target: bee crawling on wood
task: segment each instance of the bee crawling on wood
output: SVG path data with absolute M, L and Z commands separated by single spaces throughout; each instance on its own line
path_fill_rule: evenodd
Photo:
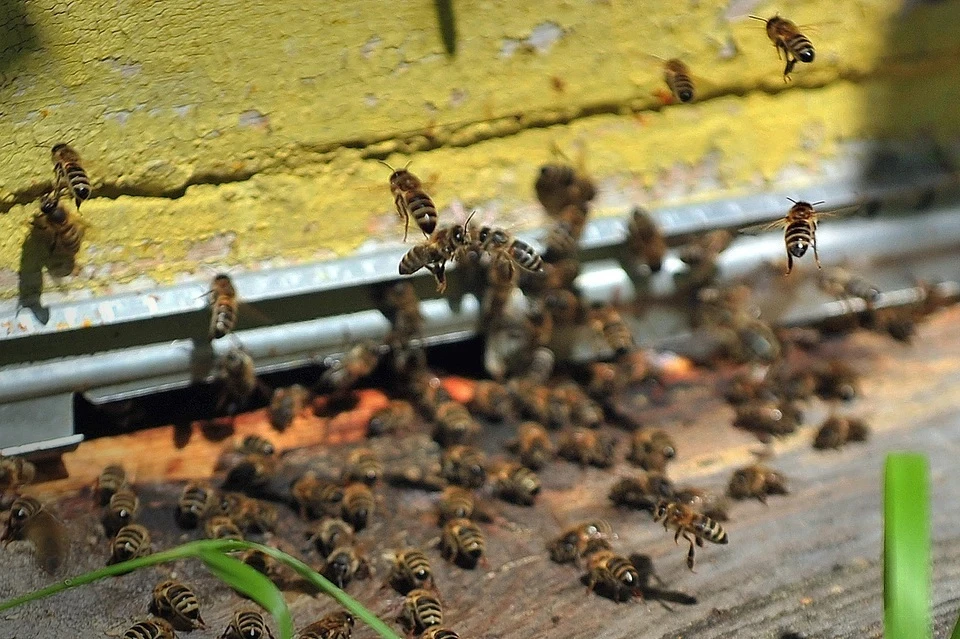
M 175 631 L 173 627 L 169 622 L 162 618 L 154 618 L 145 621 L 141 621 L 136 623 L 127 629 L 122 635 L 122 639 L 175 639 Z
M 95 483 L 94 488 L 94 497 L 96 502 L 101 506 L 106 506 L 109 502 L 111 497 L 119 490 L 126 485 L 126 472 L 122 465 L 116 464 L 112 464 L 107 466 L 102 470 Z
M 453 519 L 444 525 L 439 546 L 443 557 L 461 567 L 468 569 L 474 568 L 481 559 L 485 551 L 485 538 L 479 527 L 468 519 Z
M 500 499 L 520 505 L 531 506 L 541 491 L 541 483 L 536 474 L 528 468 L 516 462 L 502 461 L 492 463 L 489 470 L 495 493 Z
M 324 556 L 328 556 L 336 547 L 349 546 L 353 544 L 355 531 L 351 525 L 339 518 L 327 518 L 313 528 L 310 537 L 319 553 Z
M 508 448 L 518 454 L 521 463 L 532 470 L 539 470 L 555 457 L 556 450 L 545 429 L 539 423 L 532 421 L 527 421 L 519 424 L 517 428 L 517 437 L 507 443 Z
M 443 621 L 442 605 L 437 597 L 432 593 L 423 589 L 416 589 L 409 592 L 404 602 L 402 610 L 397 620 L 404 628 L 408 634 L 422 633 L 432 627 L 440 626 Z
M 177 630 L 188 631 L 206 627 L 200 614 L 200 606 L 195 593 L 190 587 L 176 580 L 166 580 L 157 584 L 153 591 L 153 597 L 150 605 L 151 611 L 158 616 L 168 620 Z
M 364 446 L 353 450 L 349 453 L 346 464 L 342 473 L 342 480 L 349 482 L 363 482 L 372 487 L 382 477 L 384 469 L 381 461 L 373 450 Z
M 469 488 L 481 488 L 486 481 L 487 475 L 485 468 L 486 456 L 483 451 L 475 447 L 467 445 L 455 445 L 443 451 L 441 459 L 441 471 L 443 475 L 450 483 Z
M 678 543 L 681 536 L 689 543 L 689 550 L 687 556 L 687 564 L 689 569 L 693 571 L 695 559 L 695 545 L 702 547 L 705 540 L 715 544 L 727 544 L 729 540 L 726 532 L 720 524 L 706 516 L 698 512 L 692 507 L 676 502 L 662 499 L 655 507 L 653 512 L 654 522 L 663 522 L 665 530 L 671 527 L 675 528 L 675 542 Z
M 732 498 L 740 500 L 751 498 L 755 498 L 765 504 L 768 495 L 788 494 L 787 481 L 783 474 L 768 467 L 756 464 L 735 470 L 728 486 L 728 493 Z
M 588 542 L 594 539 L 608 539 L 614 537 L 612 528 L 607 521 L 598 519 L 580 522 L 568 527 L 547 543 L 547 549 L 552 561 L 563 564 L 575 562 L 585 555 Z
M 213 490 L 206 485 L 196 482 L 192 482 L 185 485 L 178 500 L 175 512 L 175 518 L 178 525 L 184 529 L 195 529 L 205 517 L 212 507 L 215 497 Z
M 114 564 L 150 554 L 152 550 L 151 537 L 149 532 L 144 526 L 137 524 L 129 524 L 121 528 L 117 533 L 111 544 L 111 556 L 107 564 Z
M 401 594 L 408 594 L 412 589 L 433 587 L 433 573 L 428 559 L 422 551 L 416 548 L 405 548 L 394 553 L 392 566 L 386 581 Z
M 7 526 L 0 540 L 5 545 L 12 541 L 24 540 L 33 544 L 36 563 L 47 573 L 53 574 L 63 565 L 69 555 L 70 545 L 66 526 L 36 498 L 22 495 L 15 499 L 11 505 Z
M 225 630 L 220 639 L 273 639 L 273 636 L 261 613 L 250 610 L 235 613 L 230 623 Z
M 363 557 L 358 552 L 353 546 L 338 546 L 323 561 L 321 573 L 328 579 L 337 585 L 341 589 L 355 577 L 359 579 L 367 579 L 371 573 L 370 563 Z
M 868 424 L 862 419 L 854 417 L 845 417 L 834 415 L 828 418 L 822 425 L 815 436 L 813 447 L 820 450 L 829 449 L 839 449 L 849 442 L 862 442 L 868 439 L 870 431 Z
M 667 464 L 676 456 L 676 446 L 673 440 L 665 431 L 659 429 L 639 428 L 631 438 L 631 447 L 627 459 L 647 471 L 664 472 Z
M 651 472 L 629 477 L 623 477 L 613 484 L 609 492 L 609 499 L 616 505 L 642 510 L 652 511 L 659 500 L 672 497 L 675 491 L 673 484 L 664 474 Z
M 329 614 L 317 621 L 303 628 L 298 635 L 299 639 L 350 639 L 355 621 L 354 617 L 349 613 L 345 611 L 337 611 Z
M 640 575 L 628 558 L 619 555 L 608 549 L 608 544 L 600 544 L 598 550 L 590 553 L 588 547 L 587 562 L 588 572 L 586 576 L 588 591 L 595 591 L 618 602 L 627 600 L 632 596 L 642 596 Z

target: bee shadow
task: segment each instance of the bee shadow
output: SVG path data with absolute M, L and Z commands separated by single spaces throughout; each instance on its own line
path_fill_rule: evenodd
M 669 609 L 668 602 L 682 605 L 694 605 L 698 601 L 696 597 L 680 591 L 675 591 L 667 589 L 665 584 L 655 572 L 652 560 L 649 556 L 637 553 L 631 553 L 628 558 L 637 570 L 639 574 L 641 583 L 640 592 L 644 599 L 657 601 Z M 657 582 L 660 587 L 652 586 L 651 580 Z
M 48 308 L 42 305 L 41 298 L 43 287 L 42 269 L 49 256 L 49 251 L 32 230 L 25 236 L 21 249 L 18 279 L 18 308 L 27 308 L 31 310 L 38 321 L 45 325 L 49 320 L 50 314 Z

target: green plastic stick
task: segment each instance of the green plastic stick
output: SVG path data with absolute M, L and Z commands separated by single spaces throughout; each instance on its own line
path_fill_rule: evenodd
M 884 497 L 884 617 L 885 639 L 920 639 L 932 637 L 930 598 L 930 543 L 928 463 L 925 456 L 913 453 L 891 453 L 886 459 Z

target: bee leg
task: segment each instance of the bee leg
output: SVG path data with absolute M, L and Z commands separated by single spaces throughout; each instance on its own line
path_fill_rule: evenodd
M 688 539 L 687 535 L 683 531 L 683 529 L 678 527 L 678 528 L 675 535 L 675 544 L 679 545 L 679 539 L 682 533 L 685 539 Z
M 791 273 L 793 266 L 793 259 L 792 255 L 788 250 L 787 255 L 788 267 L 786 273 L 787 276 Z
M 692 572 L 696 572 L 694 571 L 695 559 L 695 547 L 694 542 L 688 535 L 684 534 L 684 538 L 689 542 L 689 550 L 687 554 L 687 561 L 688 569 Z
M 816 238 L 815 233 L 812 239 L 812 246 L 814 254 L 816 264 L 818 269 L 822 269 L 818 254 Z

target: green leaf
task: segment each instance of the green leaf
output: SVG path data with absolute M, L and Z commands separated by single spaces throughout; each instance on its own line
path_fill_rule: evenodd
M 884 609 L 885 639 L 919 639 L 932 637 L 930 598 L 930 528 L 928 466 L 926 456 L 914 453 L 890 453 L 886 459 L 884 498 Z
M 273 582 L 252 567 L 217 550 L 204 548 L 199 550 L 198 554 L 209 570 L 222 581 L 257 603 L 271 614 L 278 624 L 280 639 L 293 639 L 293 625 L 290 613 L 282 594 Z

